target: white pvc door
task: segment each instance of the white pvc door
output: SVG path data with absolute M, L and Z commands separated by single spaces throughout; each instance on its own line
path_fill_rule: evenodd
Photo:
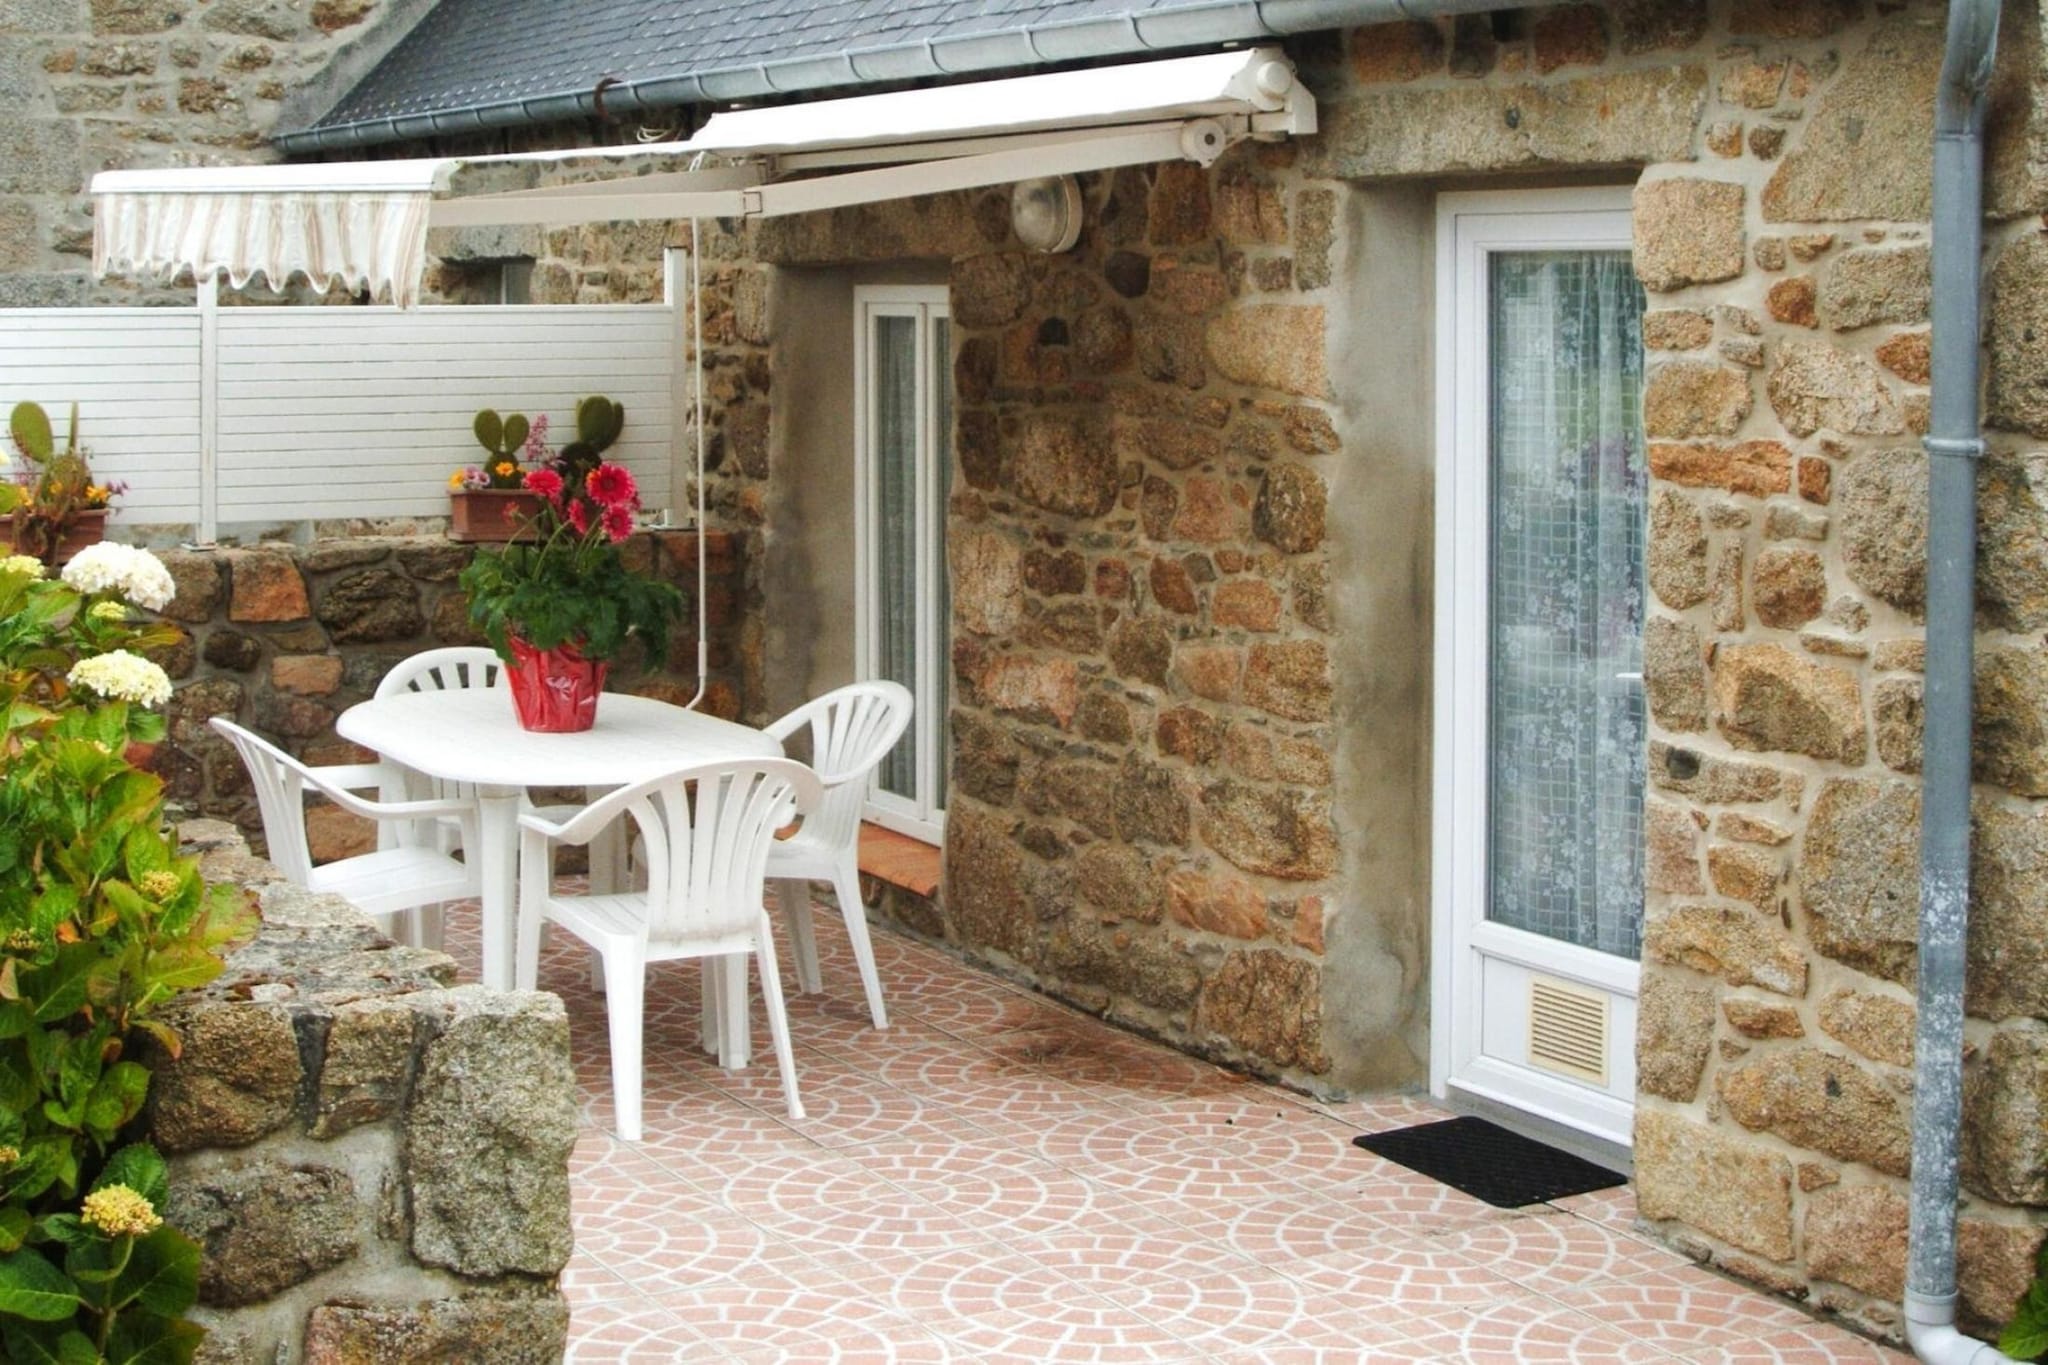
M 1627 195 L 1583 191 L 1444 196 L 1439 210 L 1439 423 L 1435 859 L 1436 940 L 1433 1080 L 1439 1095 L 1463 1090 L 1627 1145 L 1635 1080 L 1633 1051 L 1642 913 L 1642 803 L 1646 738 L 1641 655 L 1647 479 L 1640 426 L 1643 294 L 1630 266 Z

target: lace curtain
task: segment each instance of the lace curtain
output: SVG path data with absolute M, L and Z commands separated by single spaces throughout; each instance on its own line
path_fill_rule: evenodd
M 1643 870 L 1642 796 L 1647 742 L 1641 656 L 1647 480 L 1640 423 L 1643 294 L 1625 252 L 1508 252 L 1493 257 L 1490 284 L 1492 396 L 1490 919 L 1545 936 L 1633 959 L 1640 954 Z

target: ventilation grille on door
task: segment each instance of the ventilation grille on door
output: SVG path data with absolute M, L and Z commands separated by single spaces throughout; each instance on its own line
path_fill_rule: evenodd
M 1605 994 L 1549 978 L 1532 977 L 1530 987 L 1528 1056 L 1531 1065 L 1605 1087 L 1607 1083 L 1609 1000 Z

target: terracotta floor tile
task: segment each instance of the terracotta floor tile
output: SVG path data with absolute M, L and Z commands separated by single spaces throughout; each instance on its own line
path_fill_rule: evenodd
M 577 1250 L 563 1274 L 575 1362 L 823 1362 L 1128 1365 L 1392 1365 L 1467 1361 L 1485 1365 L 1819 1365 L 1888 1365 L 1910 1359 L 1705 1270 L 1654 1244 L 1626 1188 L 1504 1211 L 1350 1145 L 1353 1136 L 1447 1117 L 1427 1098 L 1391 1095 L 1329 1104 L 1245 1078 L 1120 1031 L 882 930 L 874 936 L 893 1027 L 873 1029 L 841 923 L 829 910 L 817 916 L 824 990 L 787 999 L 807 1119 L 787 1118 L 757 988 L 750 999 L 753 1064 L 728 1073 L 699 1046 L 699 976 L 694 964 L 663 964 L 650 977 L 641 1143 L 615 1138 L 604 997 L 590 990 L 584 953 L 560 934 L 545 948 L 540 984 L 564 997 L 584 1127 L 570 1162 Z M 452 911 L 447 944 L 473 978 L 478 950 L 473 905 Z

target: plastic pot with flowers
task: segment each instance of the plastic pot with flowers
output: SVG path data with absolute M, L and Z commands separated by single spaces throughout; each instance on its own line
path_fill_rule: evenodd
M 633 475 L 622 465 L 601 462 L 588 469 L 544 467 L 527 471 L 524 486 L 542 498 L 534 541 L 481 550 L 461 576 L 471 619 L 506 663 L 509 688 L 521 726 L 531 731 L 588 730 L 595 722 L 597 703 L 610 663 L 632 639 L 640 642 L 651 659 L 664 655 L 668 630 L 683 608 L 678 589 L 627 569 L 621 546 L 632 534 L 639 501 Z

